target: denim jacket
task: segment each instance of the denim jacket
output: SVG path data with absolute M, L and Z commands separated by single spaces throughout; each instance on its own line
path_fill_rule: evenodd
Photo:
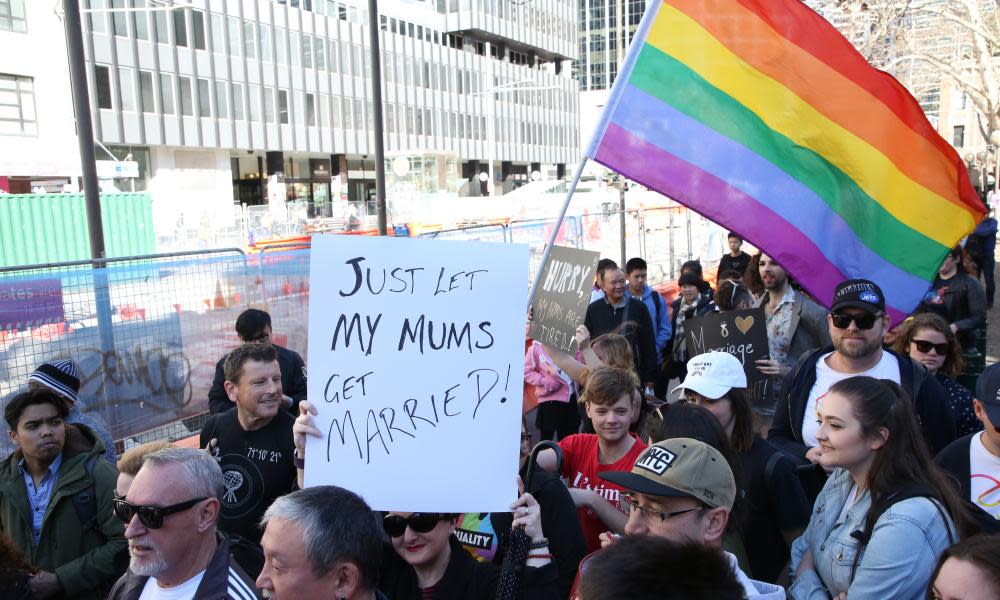
M 814 568 L 795 578 L 788 594 L 796 600 L 829 599 L 845 591 L 852 600 L 877 599 L 923 599 L 938 556 L 950 545 L 948 527 L 957 541 L 951 519 L 945 524 L 935 502 L 923 497 L 903 500 L 891 506 L 877 521 L 869 543 L 861 555 L 853 582 L 850 577 L 859 542 L 849 534 L 862 529 L 871 504 L 871 498 L 866 490 L 842 519 L 838 518 L 854 482 L 849 472 L 838 468 L 827 481 L 816 501 L 807 530 L 793 544 L 791 555 L 791 572 L 795 574 L 806 552 L 811 550 Z

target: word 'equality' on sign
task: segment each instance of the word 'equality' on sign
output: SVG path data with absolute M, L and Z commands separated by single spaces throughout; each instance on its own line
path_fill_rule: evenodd
M 504 510 L 516 496 L 517 446 L 522 403 L 523 371 L 512 367 L 522 362 L 524 345 L 523 291 L 527 280 L 527 248 L 519 245 L 411 239 L 316 236 L 312 243 L 309 327 L 309 395 L 317 409 L 316 425 L 324 437 L 307 442 L 305 485 L 336 484 L 360 493 L 375 509 L 450 512 Z

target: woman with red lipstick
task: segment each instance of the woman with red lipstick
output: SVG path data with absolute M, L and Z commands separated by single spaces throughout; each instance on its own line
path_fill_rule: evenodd
M 478 562 L 464 549 L 454 534 L 460 514 L 389 512 L 383 516 L 383 527 L 391 542 L 386 548 L 379 589 L 391 600 L 494 600 L 501 568 L 491 563 Z M 548 600 L 558 598 L 557 573 L 548 544 L 542 533 L 539 505 L 530 494 L 524 493 L 512 507 L 514 518 L 512 527 L 524 526 L 524 532 L 532 540 L 523 577 L 523 600 Z

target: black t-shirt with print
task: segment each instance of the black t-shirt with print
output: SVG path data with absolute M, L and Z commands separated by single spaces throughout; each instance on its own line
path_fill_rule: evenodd
M 238 422 L 236 407 L 209 418 L 201 432 L 200 443 L 203 449 L 213 437 L 218 440 L 213 454 L 218 459 L 224 475 L 225 489 L 221 503 L 219 527 L 222 531 L 259 542 L 262 534 L 258 524 L 265 511 L 276 498 L 293 490 L 297 473 L 293 461 L 294 446 L 292 434 L 293 417 L 282 409 L 266 426 L 253 431 L 245 431 Z
M 747 269 L 750 263 L 751 258 L 749 254 L 741 251 L 738 256 L 734 257 L 727 252 L 720 260 L 717 272 L 721 275 L 727 271 L 737 271 L 742 275 Z
M 743 525 L 743 536 L 752 574 L 755 579 L 774 583 L 789 559 L 790 549 L 781 532 L 806 528 L 811 515 L 811 506 L 791 462 L 774 446 L 760 437 L 756 437 L 749 452 L 740 455 L 746 484 L 746 500 L 748 505 L 748 515 Z M 767 465 L 773 454 L 780 457 L 772 464 L 770 476 L 767 476 Z

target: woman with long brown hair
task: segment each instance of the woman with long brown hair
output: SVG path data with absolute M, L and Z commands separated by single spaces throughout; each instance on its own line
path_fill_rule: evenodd
M 32 565 L 24 555 L 6 535 L 0 532 L 0 600 L 25 600 L 30 599 L 32 595 L 28 581 L 30 577 L 38 572 L 37 568 Z
M 894 382 L 859 376 L 837 382 L 818 402 L 820 465 L 833 471 L 816 501 L 810 523 L 803 535 L 792 546 L 792 569 L 795 579 L 789 591 L 792 598 L 839 597 L 922 599 L 935 563 L 944 549 L 975 530 L 959 496 L 932 461 L 906 393 Z

